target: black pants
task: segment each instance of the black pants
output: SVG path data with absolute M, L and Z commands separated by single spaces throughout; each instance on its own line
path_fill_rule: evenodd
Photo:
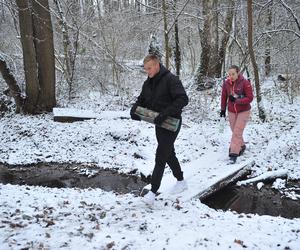
M 160 186 L 164 171 L 166 164 L 167 163 L 171 169 L 173 174 L 175 178 L 179 181 L 183 180 L 183 173 L 181 170 L 181 168 L 175 152 L 174 143 L 180 130 L 181 124 L 180 120 L 180 125 L 176 132 L 173 132 L 157 126 L 155 127 L 156 131 L 156 136 L 158 143 L 155 160 L 155 166 L 152 174 L 151 183 L 151 191 L 156 193 Z

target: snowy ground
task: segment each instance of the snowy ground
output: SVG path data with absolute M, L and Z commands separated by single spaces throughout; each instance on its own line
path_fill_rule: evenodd
M 238 249 L 245 247 L 252 249 L 300 249 L 300 219 L 291 220 L 277 217 L 250 215 L 241 215 L 230 212 L 215 211 L 195 200 L 180 204 L 172 204 L 159 200 L 152 211 L 140 203 L 140 198 L 132 195 L 118 195 L 97 189 L 80 190 L 76 189 L 53 189 L 38 187 L 0 185 L 0 249 L 56 249 L 60 248 L 73 249 Z M 129 108 L 122 104 L 122 109 L 117 105 L 93 102 L 94 95 L 90 95 L 90 102 L 86 99 L 73 107 L 88 108 L 98 113 L 98 119 L 72 123 L 55 123 L 51 114 L 32 117 L 10 114 L 0 118 L 0 162 L 12 164 L 21 164 L 39 162 L 92 162 L 100 167 L 117 169 L 121 172 L 134 172 L 148 175 L 152 171 L 156 144 L 153 125 L 142 122 L 137 122 L 129 120 Z M 255 159 L 256 164 L 253 168 L 253 176 L 272 170 L 286 170 L 290 179 L 300 179 L 300 142 L 299 138 L 300 124 L 299 99 L 292 106 L 282 97 L 275 98 L 272 87 L 266 86 L 265 91 L 274 97 L 264 100 L 268 118 L 267 123 L 261 123 L 257 117 L 255 103 L 253 116 L 246 129 L 245 135 L 247 143 L 246 157 L 251 157 Z M 206 95 L 202 93 L 190 94 L 191 103 L 184 111 L 184 124 L 176 144 L 177 155 L 184 166 L 206 154 L 217 152 L 221 155 L 227 155 L 230 132 L 226 124 L 224 132 L 218 116 L 219 102 L 213 97 L 214 91 Z
M 1 234 L 0 238 L 1 244 L 0 249 L 40 249 L 167 249 L 241 249 L 245 247 L 249 249 L 299 249 L 300 243 L 300 219 L 289 220 L 278 217 L 250 215 L 240 215 L 230 212 L 215 211 L 195 200 L 176 207 L 159 200 L 151 211 L 136 198 L 131 195 L 118 196 L 112 193 L 106 193 L 98 189 L 90 190 L 60 189 L 52 189 L 37 187 L 14 187 L 10 185 L 0 185 L 1 203 Z

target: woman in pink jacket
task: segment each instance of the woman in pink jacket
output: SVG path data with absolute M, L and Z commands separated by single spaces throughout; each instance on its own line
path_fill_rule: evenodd
M 231 143 L 230 144 L 229 155 L 231 163 L 235 163 L 238 156 L 239 156 L 244 152 L 246 148 L 245 143 L 243 139 L 243 132 L 247 122 L 250 117 L 250 111 L 251 107 L 250 104 L 253 99 L 253 92 L 251 84 L 248 80 L 244 78 L 240 72 L 239 67 L 233 64 L 228 70 L 228 78 L 224 82 L 222 87 L 221 104 L 221 109 L 220 116 L 225 118 L 226 114 L 226 105 L 228 108 L 228 113 L 230 125 L 232 133 Z

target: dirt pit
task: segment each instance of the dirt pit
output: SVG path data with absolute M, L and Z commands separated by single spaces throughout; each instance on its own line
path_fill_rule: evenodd
M 102 169 L 96 166 L 84 165 L 76 163 L 72 164 L 48 163 L 37 163 L 39 164 L 9 166 L 7 165 L 0 164 L 0 183 L 6 184 L 23 185 L 29 185 L 49 187 L 54 188 L 75 188 L 73 187 L 82 188 L 100 188 L 106 191 L 113 191 L 121 194 L 128 193 L 139 194 L 147 183 L 143 181 L 137 176 L 121 174 L 114 170 L 110 170 Z
M 6 184 L 43 186 L 53 188 L 100 188 L 106 191 L 112 191 L 119 194 L 132 193 L 139 196 L 143 188 L 150 180 L 149 178 L 139 178 L 138 176 L 121 174 L 114 170 L 110 170 L 102 169 L 96 166 L 73 163 L 64 164 L 56 163 L 38 163 L 38 164 L 11 166 L 0 164 L 0 183 Z M 255 185 L 242 186 L 230 185 L 201 201 L 213 209 L 230 210 L 240 213 L 247 213 L 263 215 L 280 216 L 288 218 L 300 218 L 300 199 L 295 200 L 288 198 L 281 192 L 272 188 L 272 184 L 266 184 L 259 191 Z M 292 183 L 287 183 L 286 188 L 287 192 L 297 194 L 300 198 L 300 181 Z
M 286 186 L 285 190 L 279 190 L 272 188 L 272 184 L 265 184 L 259 191 L 255 185 L 239 186 L 231 185 L 216 193 L 202 201 L 205 204 L 212 208 L 224 210 L 224 211 L 229 210 L 235 211 L 239 213 L 264 215 L 279 216 L 287 218 L 300 218 L 300 200 L 288 198 L 288 194 L 295 194 L 300 195 L 300 181 L 296 182 L 288 182 Z

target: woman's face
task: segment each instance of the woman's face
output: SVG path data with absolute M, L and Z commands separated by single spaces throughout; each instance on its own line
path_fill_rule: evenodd
M 236 69 L 229 69 L 228 72 L 228 74 L 232 81 L 235 81 L 238 77 L 238 71 L 237 73 Z

